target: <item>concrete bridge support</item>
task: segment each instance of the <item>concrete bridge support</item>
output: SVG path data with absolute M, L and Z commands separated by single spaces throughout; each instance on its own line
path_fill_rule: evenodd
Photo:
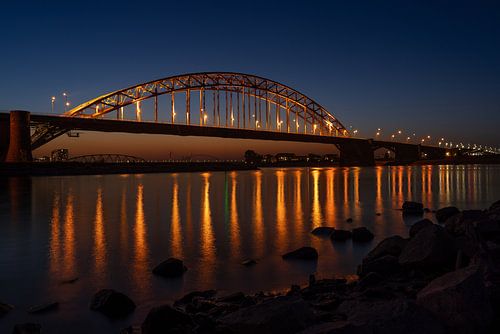
M 375 166 L 374 153 L 372 148 L 372 144 L 370 140 L 363 140 L 354 140 L 346 141 L 340 144 L 336 144 L 340 152 L 340 166 L 351 166 L 355 165 L 360 166 Z
M 446 158 L 446 154 L 447 150 L 445 148 L 435 147 L 427 147 L 422 149 L 423 158 L 425 159 L 434 160 L 441 160 Z
M 0 162 L 4 162 L 5 161 L 9 145 L 10 129 L 10 124 L 9 119 L 5 118 L 1 118 L 3 119 L 0 119 Z
M 397 144 L 399 145 L 395 145 L 394 149 L 395 155 L 395 162 L 399 164 L 405 164 L 414 162 L 420 160 L 421 156 L 420 147 L 420 145 L 405 144 Z
M 31 139 L 30 126 L 30 113 L 26 111 L 15 110 L 10 112 L 10 139 L 7 154 L 5 161 L 8 162 L 28 162 L 32 161 Z

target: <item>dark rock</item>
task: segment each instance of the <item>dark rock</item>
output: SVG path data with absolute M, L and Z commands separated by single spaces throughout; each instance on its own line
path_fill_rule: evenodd
M 472 223 L 477 221 L 482 220 L 487 218 L 487 214 L 480 210 L 465 210 L 447 219 L 444 223 L 444 225 L 447 231 L 454 236 L 459 236 L 467 234 L 467 231 L 472 228 Z
M 43 313 L 55 310 L 59 307 L 59 303 L 57 302 L 48 302 L 50 303 L 46 303 L 38 305 L 33 306 L 28 309 L 28 313 L 36 314 L 37 313 Z
M 257 264 L 256 260 L 252 259 L 247 259 L 241 262 L 241 264 L 245 266 L 252 266 L 256 264 Z
M 189 333 L 194 324 L 190 316 L 183 312 L 168 305 L 162 305 L 164 306 L 155 307 L 151 309 L 141 326 L 142 334 L 155 334 L 178 333 Z
M 484 219 L 476 222 L 475 224 L 476 230 L 480 235 L 483 240 L 490 241 L 497 243 L 500 243 L 500 222 L 495 220 L 489 219 Z
M 445 334 L 442 324 L 431 315 L 428 311 L 411 301 L 402 299 L 378 300 L 368 300 L 354 299 L 345 301 L 338 307 L 337 312 L 345 315 L 348 321 L 359 326 L 361 325 L 368 326 L 373 330 L 373 333 L 410 334 L 419 334 L 423 333 L 430 334 Z
M 202 291 L 193 291 L 185 295 L 181 298 L 178 300 L 174 301 L 174 306 L 178 306 L 187 304 L 192 302 L 195 298 L 200 297 L 205 299 L 209 299 L 214 297 L 217 293 L 217 291 L 215 290 L 206 290 Z
M 268 300 L 256 305 L 245 308 L 229 314 L 219 319 L 221 323 L 231 330 L 238 333 L 257 333 L 261 334 L 274 333 L 295 333 L 307 327 L 313 323 L 315 319 L 313 311 L 303 299 L 293 296 L 289 297 L 285 296 L 281 296 Z
M 432 210 L 428 208 L 424 208 L 423 211 L 426 213 L 430 213 L 431 211 Z
M 441 208 L 436 211 L 435 216 L 437 220 L 439 223 L 443 223 L 449 218 L 460 212 L 461 211 L 457 208 L 453 206 L 451 206 L 447 207 Z
M 352 223 L 353 221 L 353 219 L 351 218 L 347 218 L 346 221 L 348 223 Z
M 134 302 L 126 295 L 111 289 L 103 289 L 96 293 L 91 300 L 90 309 L 101 313 L 111 318 L 120 318 L 125 317 L 134 311 L 136 306 Z
M 243 292 L 235 292 L 237 293 L 233 293 L 226 296 L 223 296 L 217 299 L 217 302 L 230 303 L 236 303 L 240 302 L 244 300 L 246 296 L 245 295 Z
M 441 269 L 446 266 L 451 264 L 454 265 L 453 261 L 455 260 L 455 247 L 453 238 L 441 227 L 437 225 L 433 225 L 424 228 L 409 241 L 399 257 L 399 263 L 404 266 L 412 268 L 417 268 L 426 271 Z
M 309 277 L 309 286 L 314 285 L 316 282 L 316 278 L 314 274 L 310 274 Z
M 193 298 L 192 302 L 187 304 L 185 307 L 185 311 L 189 313 L 198 313 L 203 312 L 205 313 L 209 311 L 217 306 L 213 301 L 205 299 L 201 297 L 196 297 L 194 298 Z
M 383 276 L 388 276 L 395 273 L 399 272 L 401 270 L 401 266 L 398 262 L 398 258 L 394 256 L 390 255 L 384 255 L 386 256 L 378 257 L 371 261 L 363 261 L 361 265 L 358 268 L 358 275 L 362 277 L 369 273 L 374 272 L 379 274 Z
M 187 272 L 187 267 L 183 265 L 183 261 L 175 258 L 169 258 L 155 267 L 153 270 L 153 274 L 169 278 L 172 277 L 178 277 L 183 275 L 186 270 Z
M 381 213 L 376 213 L 376 216 L 381 216 Z
M 302 247 L 298 249 L 282 255 L 282 258 L 286 260 L 288 259 L 309 260 L 317 260 L 318 256 L 318 253 L 316 249 L 312 247 Z
M 495 202 L 489 207 L 489 211 L 496 211 L 500 210 L 500 200 Z
M 444 322 L 450 332 L 457 333 L 481 333 L 485 332 L 492 320 L 492 311 L 478 267 L 474 266 L 470 266 L 444 275 L 433 280 L 423 289 L 417 294 L 417 303 L 431 312 L 437 318 Z
M 335 229 L 334 227 L 322 226 L 318 227 L 317 227 L 311 231 L 312 234 L 318 236 L 330 236 Z
M 419 215 L 423 214 L 423 204 L 418 202 L 409 201 L 405 201 L 402 206 L 402 209 L 404 214 L 413 215 Z
M 347 230 L 343 230 L 335 229 L 330 236 L 331 240 L 336 241 L 345 241 L 351 238 L 352 236 L 352 232 Z
M 14 307 L 12 305 L 3 303 L 0 302 L 0 317 L 4 316 L 5 315 L 11 311 Z
M 427 219 L 423 219 L 416 222 L 411 226 L 409 230 L 409 234 L 410 238 L 412 238 L 419 232 L 426 227 L 434 225 L 434 224 L 431 220 Z
M 125 328 L 120 331 L 120 334 L 141 334 L 141 328 L 138 326 L 130 326 Z
M 387 238 L 383 240 L 373 249 L 372 249 L 363 260 L 368 262 L 380 257 L 387 255 L 391 255 L 397 257 L 399 256 L 404 248 L 408 242 L 408 240 L 396 235 Z
M 74 277 L 74 278 L 63 280 L 59 283 L 62 285 L 68 284 L 72 284 L 78 281 L 79 279 L 78 277 Z
M 372 330 L 369 326 L 361 325 L 356 325 L 346 321 L 339 320 L 337 321 L 327 322 L 309 327 L 304 330 L 299 332 L 298 334 L 373 334 Z
M 357 288 L 362 289 L 363 289 L 377 285 L 384 280 L 383 276 L 375 272 L 370 272 L 367 274 L 358 281 Z
M 13 330 L 13 334 L 37 334 L 41 333 L 41 326 L 40 324 L 32 323 L 26 323 L 22 324 L 17 324 L 15 325 Z
M 365 227 L 360 227 L 352 230 L 352 240 L 355 242 L 366 242 L 370 241 L 374 238 L 374 234 Z

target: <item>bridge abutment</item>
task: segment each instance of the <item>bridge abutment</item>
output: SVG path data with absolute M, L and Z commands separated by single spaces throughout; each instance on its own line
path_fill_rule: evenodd
M 336 145 L 340 152 L 340 166 L 351 166 L 355 165 L 362 166 L 375 166 L 374 154 L 371 141 L 367 140 L 350 140 Z
M 420 145 L 404 144 L 397 144 L 399 145 L 395 145 L 395 162 L 399 164 L 405 164 L 414 162 L 420 160 L 421 156 L 421 154 Z
M 10 123 L 8 118 L 1 118 L 0 121 L 0 162 L 4 162 L 6 158 L 9 145 L 10 129 Z
M 10 112 L 9 132 L 9 141 L 7 154 L 5 160 L 7 162 L 28 162 L 32 161 L 31 139 L 30 128 L 30 114 L 28 111 L 14 110 Z

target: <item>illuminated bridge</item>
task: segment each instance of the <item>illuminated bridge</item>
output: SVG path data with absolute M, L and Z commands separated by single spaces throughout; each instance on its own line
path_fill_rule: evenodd
M 418 161 L 424 153 L 427 157 L 443 158 L 446 152 L 445 148 L 353 138 L 337 118 L 314 100 L 292 88 L 277 82 L 253 75 L 225 72 L 209 72 L 174 76 L 136 85 L 99 96 L 84 103 L 59 116 L 32 114 L 21 111 L 12 111 L 8 114 L 0 114 L 0 152 L 6 162 L 31 161 L 31 151 L 72 130 L 158 134 L 188 136 L 198 136 L 321 143 L 335 145 L 339 150 L 342 164 L 374 165 L 373 150 L 382 147 L 395 151 L 396 161 Z

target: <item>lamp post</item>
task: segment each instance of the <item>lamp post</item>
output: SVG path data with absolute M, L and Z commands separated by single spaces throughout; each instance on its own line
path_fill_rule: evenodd
M 67 106 L 69 106 L 68 101 L 68 94 L 66 92 L 62 92 L 64 93 L 62 94 L 65 100 L 64 106 L 65 105 L 64 111 L 66 112 L 67 110 Z
M 55 96 L 52 96 L 51 99 L 51 113 L 54 114 L 54 108 L 55 100 L 56 100 Z

